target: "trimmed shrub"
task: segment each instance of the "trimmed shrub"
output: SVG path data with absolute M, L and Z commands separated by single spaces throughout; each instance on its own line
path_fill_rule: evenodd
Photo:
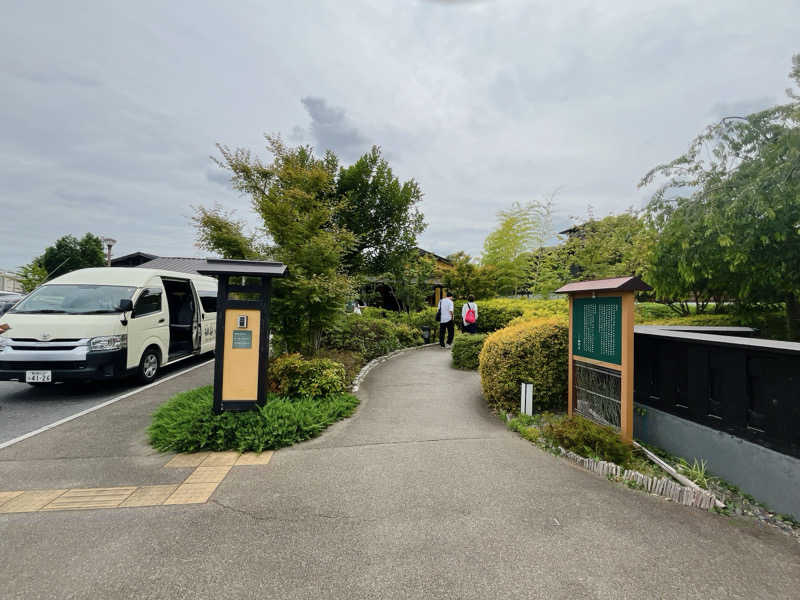
M 316 358 L 327 358 L 342 364 L 346 370 L 346 382 L 352 382 L 359 373 L 365 363 L 362 357 L 359 353 L 353 351 L 322 348 L 317 353 Z
M 577 415 L 573 415 L 549 421 L 545 424 L 541 432 L 542 436 L 555 445 L 572 451 L 582 456 L 613 462 L 624 467 L 629 465 L 632 459 L 632 447 L 621 440 L 616 431 L 610 427 L 602 426 Z
M 317 436 L 332 423 L 350 415 L 358 404 L 358 398 L 349 394 L 339 394 L 317 399 L 308 398 L 294 399 L 270 396 L 264 406 L 249 411 L 237 412 L 224 412 L 218 416 L 212 413 L 213 387 L 207 386 L 178 394 L 159 407 L 154 414 L 152 423 L 148 430 L 151 445 L 159 451 L 187 452 L 235 450 L 241 452 L 250 451 L 257 452 L 284 447 Z
M 407 325 L 395 323 L 388 319 L 377 318 L 362 314 L 348 314 L 333 324 L 323 333 L 322 344 L 323 348 L 352 351 L 359 353 L 366 362 L 400 348 L 421 345 L 423 341 L 421 331 L 415 331 Z
M 506 327 L 512 320 L 523 315 L 523 311 L 519 308 L 513 307 L 500 307 L 496 306 L 491 302 L 478 302 L 478 318 L 476 322 L 478 333 L 490 333 Z M 460 325 L 464 323 L 461 318 L 463 307 L 466 302 L 458 301 L 455 307 L 455 315 L 456 323 Z
M 479 368 L 483 393 L 490 405 L 499 410 L 515 413 L 519 408 L 520 382 L 532 383 L 534 408 L 538 411 L 549 410 L 564 411 L 566 407 L 567 389 L 568 325 L 562 317 L 522 322 L 498 331 L 488 336 L 479 355 Z
M 479 365 L 479 354 L 487 337 L 487 334 L 472 334 L 470 335 L 460 335 L 455 338 L 452 347 L 452 357 L 453 365 L 457 368 L 467 370 L 477 370 Z
M 437 307 L 429 307 L 413 313 L 403 314 L 404 322 L 415 331 L 421 331 L 421 326 L 426 326 L 430 327 L 432 331 L 438 331 L 438 324 L 435 317 L 437 311 Z
M 284 396 L 306 398 L 320 398 L 343 392 L 347 385 L 345 365 L 330 359 L 324 358 L 306 359 L 296 353 L 277 357 L 270 362 L 269 369 L 269 379 L 271 392 Z

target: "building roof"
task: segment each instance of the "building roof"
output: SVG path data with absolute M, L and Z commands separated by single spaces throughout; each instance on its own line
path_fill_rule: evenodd
M 422 256 L 429 256 L 435 259 L 435 260 L 443 262 L 447 264 L 452 264 L 450 260 L 446 258 L 429 251 L 423 249 L 418 247 L 417 249 L 418 253 Z
M 129 262 L 133 260 L 140 260 L 143 262 L 149 261 L 158 258 L 156 255 L 138 251 L 129 254 L 117 257 L 111 259 L 111 266 L 117 266 L 123 263 Z
M 205 259 L 206 264 L 198 269 L 198 272 L 205 275 L 236 275 L 270 277 L 284 277 L 287 273 L 287 268 L 285 264 L 278 262 L 243 260 L 219 259 Z
M 559 293 L 571 293 L 601 291 L 647 291 L 652 290 L 652 287 L 645 283 L 637 276 L 630 276 L 628 277 L 622 277 L 587 281 L 568 283 L 554 292 Z
M 160 269 L 192 274 L 200 274 L 199 269 L 207 265 L 207 259 L 201 258 L 167 257 L 156 257 L 153 259 L 134 268 L 156 269 Z

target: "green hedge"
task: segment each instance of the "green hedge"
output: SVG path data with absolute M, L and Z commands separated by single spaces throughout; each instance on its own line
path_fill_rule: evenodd
M 566 411 L 567 391 L 568 325 L 562 318 L 550 318 L 518 323 L 489 335 L 485 341 L 479 357 L 479 368 L 483 393 L 490 405 L 500 410 L 514 413 L 519 410 L 520 382 L 533 383 L 534 409 L 538 411 L 549 410 Z
M 289 354 L 277 357 L 270 362 L 269 371 L 269 382 L 271 391 L 282 396 L 315 398 L 328 396 L 345 391 L 347 384 L 345 365 L 337 361 L 325 358 L 305 359 L 299 354 Z
M 399 349 L 423 344 L 422 332 L 404 323 L 396 323 L 389 319 L 379 318 L 364 314 L 346 314 L 322 333 L 322 347 L 330 349 L 353 351 L 359 353 L 366 362 Z
M 479 365 L 479 355 L 488 334 L 472 334 L 470 335 L 460 335 L 455 338 L 452 347 L 452 357 L 453 365 L 457 368 L 467 370 L 477 370 Z
M 316 436 L 334 422 L 350 415 L 358 404 L 358 398 L 349 394 L 340 394 L 318 399 L 307 398 L 297 399 L 269 396 L 265 405 L 254 410 L 241 412 L 225 412 L 216 416 L 212 411 L 213 387 L 207 386 L 178 394 L 157 409 L 148 432 L 151 445 L 159 451 L 187 452 L 235 450 L 241 452 L 250 451 L 259 452 L 281 448 Z
M 493 306 L 489 303 L 486 304 L 478 302 L 478 317 L 476 323 L 478 333 L 490 333 L 506 327 L 512 320 L 523 315 L 523 311 L 515 307 L 499 307 Z M 455 317 L 457 325 L 462 325 L 463 321 L 461 317 L 462 313 L 463 307 L 466 302 L 458 301 L 456 305 Z

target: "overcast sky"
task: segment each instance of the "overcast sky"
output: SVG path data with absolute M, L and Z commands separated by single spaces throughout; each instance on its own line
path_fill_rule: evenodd
M 256 225 L 247 200 L 232 191 L 225 175 L 209 160 L 217 142 L 248 148 L 265 157 L 263 133 L 280 133 L 289 143 L 308 143 L 321 151 L 330 147 L 347 163 L 378 143 L 401 179 L 416 178 L 426 195 L 422 207 L 429 225 L 419 245 L 443 255 L 461 249 L 477 255 L 501 208 L 557 192 L 555 225 L 566 226 L 592 206 L 597 217 L 642 205 L 649 195 L 635 186 L 648 168 L 679 155 L 704 126 L 724 115 L 745 113 L 784 101 L 792 53 L 800 52 L 800 1 L 715 1 L 440 1 L 144 2 L 0 2 L 0 268 L 15 268 L 31 260 L 60 235 L 91 232 L 116 238 L 115 256 L 139 250 L 165 256 L 202 256 L 189 221 L 193 206 L 219 203 Z

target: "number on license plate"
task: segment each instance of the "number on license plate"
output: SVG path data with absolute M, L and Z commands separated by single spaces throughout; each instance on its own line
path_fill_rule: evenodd
M 26 383 L 48 383 L 52 382 L 52 372 L 48 370 L 46 371 L 38 371 L 26 371 Z

